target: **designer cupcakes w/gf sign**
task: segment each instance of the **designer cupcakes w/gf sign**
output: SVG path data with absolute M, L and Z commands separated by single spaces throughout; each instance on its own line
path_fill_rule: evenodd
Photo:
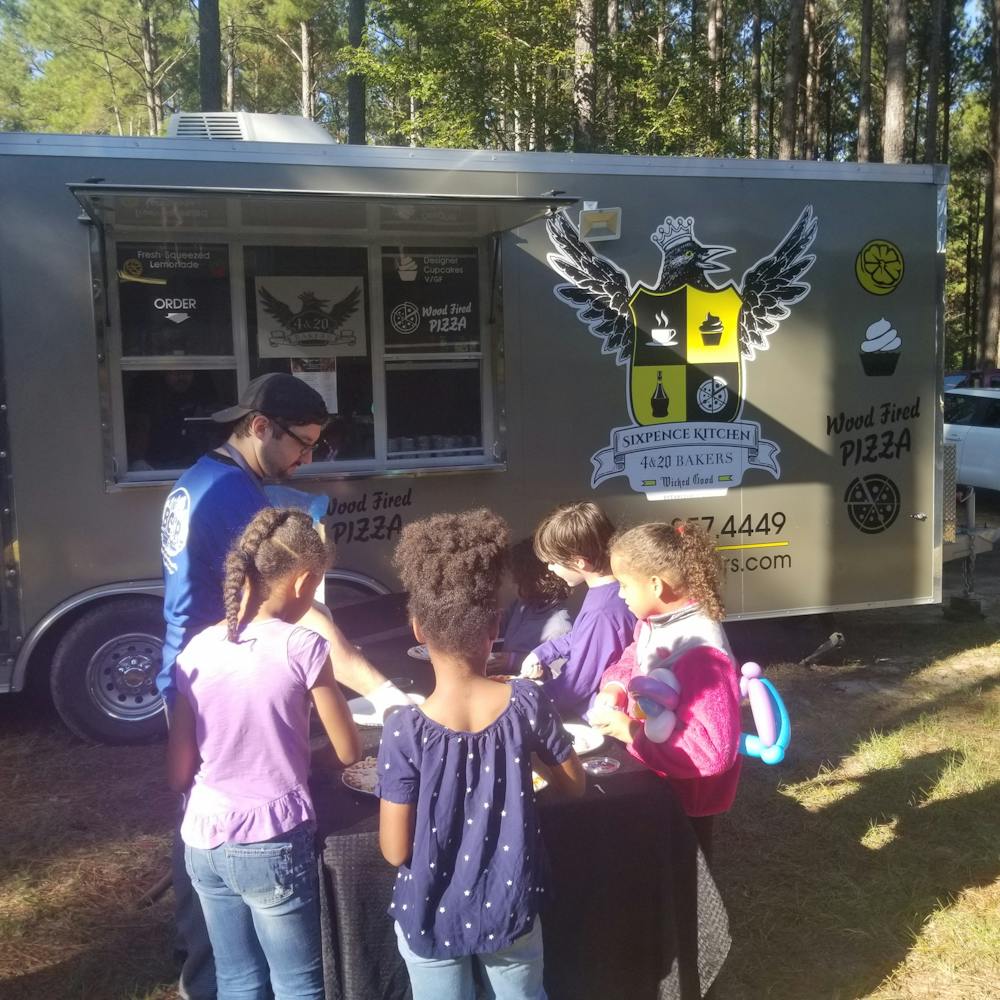
M 866 331 L 864 340 L 861 344 L 859 354 L 864 373 L 869 376 L 888 376 L 894 374 L 901 351 L 902 342 L 897 332 L 889 321 L 883 317 L 869 325 Z

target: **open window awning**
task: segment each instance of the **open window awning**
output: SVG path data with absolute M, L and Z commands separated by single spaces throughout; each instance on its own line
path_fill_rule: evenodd
M 558 208 L 575 204 L 579 200 L 560 191 L 534 195 L 485 195 L 322 191 L 317 190 L 128 185 L 82 182 L 67 185 L 91 220 L 110 230 L 166 229 L 174 231 L 307 229 L 385 236 L 449 236 L 473 239 L 520 227 Z

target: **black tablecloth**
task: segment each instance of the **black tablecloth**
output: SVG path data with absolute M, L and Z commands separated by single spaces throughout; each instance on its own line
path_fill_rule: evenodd
M 700 997 L 721 968 L 730 944 L 727 915 L 690 826 L 668 784 L 640 766 L 613 740 L 599 751 L 623 761 L 617 773 L 589 780 L 585 797 L 575 800 L 559 799 L 550 788 L 539 795 L 541 825 L 552 868 L 552 895 L 542 913 L 546 988 L 551 1000 L 635 1000 Z M 347 790 L 328 750 L 315 755 L 312 786 L 322 847 L 324 970 L 327 1000 L 401 1000 L 409 997 L 409 982 L 387 910 L 396 873 L 378 851 L 378 800 Z M 362 644 L 366 655 L 389 676 L 412 679 L 415 690 L 428 691 L 434 682 L 430 665 L 406 657 L 405 650 L 414 640 L 400 637 Z M 376 753 L 379 730 L 364 730 L 365 753 Z

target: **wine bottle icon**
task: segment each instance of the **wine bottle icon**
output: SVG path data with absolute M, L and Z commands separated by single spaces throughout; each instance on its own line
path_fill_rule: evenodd
M 664 388 L 662 378 L 662 370 L 658 370 L 656 386 L 650 400 L 652 415 L 654 418 L 661 419 L 667 417 L 669 410 L 669 398 Z

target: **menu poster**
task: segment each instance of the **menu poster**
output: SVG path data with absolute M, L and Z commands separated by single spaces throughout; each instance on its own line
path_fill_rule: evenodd
M 260 357 L 309 357 L 367 356 L 367 327 L 363 276 L 320 277 L 314 276 L 257 276 L 255 280 L 258 352 Z
M 324 399 L 328 413 L 333 414 L 338 414 L 337 379 L 336 358 L 294 358 L 290 360 L 291 373 L 316 390 Z
M 122 337 L 122 355 L 127 356 L 228 355 L 233 354 L 228 248 L 224 245 L 166 243 L 118 243 L 117 248 L 117 278 Z
M 385 325 L 385 348 L 389 352 L 477 351 L 480 345 L 478 254 L 475 249 L 456 249 L 432 250 L 400 248 L 395 251 L 383 248 L 382 264 L 383 298 Z

